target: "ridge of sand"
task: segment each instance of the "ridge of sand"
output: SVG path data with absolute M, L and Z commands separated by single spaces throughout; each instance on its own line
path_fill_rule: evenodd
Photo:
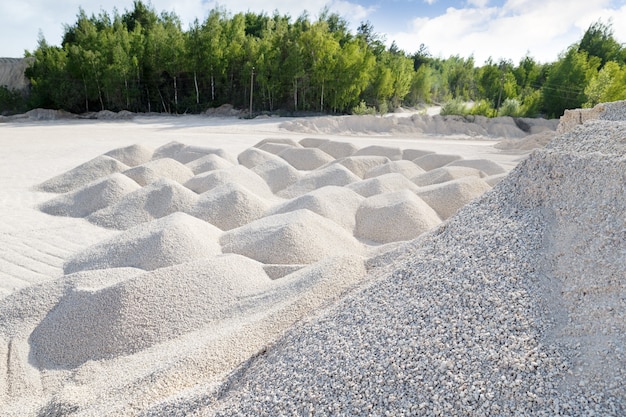
M 437 184 L 465 177 L 473 177 L 484 178 L 486 174 L 475 168 L 448 165 L 443 167 L 437 168 L 411 178 L 414 183 L 419 186 L 425 186 Z
M 379 194 L 397 191 L 406 190 L 416 192 L 420 189 L 414 183 L 401 174 L 397 173 L 389 173 L 352 183 L 345 187 L 365 197 L 370 197 Z
M 178 212 L 190 212 L 196 204 L 198 197 L 194 192 L 186 188 L 175 181 L 168 179 L 161 179 L 126 195 L 117 203 L 97 211 L 88 216 L 87 220 L 98 226 L 122 230 Z
M 151 160 L 154 154 L 154 150 L 142 145 L 135 144 L 127 147 L 119 148 L 107 152 L 103 155 L 109 156 L 121 162 L 130 167 L 134 167 L 145 163 Z
M 267 212 L 267 215 L 271 215 L 285 213 L 302 209 L 306 209 L 329 219 L 353 233 L 355 225 L 355 215 L 364 198 L 360 195 L 346 187 L 330 186 L 325 186 L 285 202 L 274 207 Z
M 148 185 L 163 178 L 167 178 L 183 184 L 195 175 L 192 170 L 178 161 L 171 158 L 159 158 L 129 169 L 122 173 L 135 181 L 140 185 L 144 186 Z
M 368 198 L 361 204 L 356 213 L 356 219 L 355 236 L 364 239 L 384 243 L 411 240 L 438 225 L 441 221 L 437 214 L 433 209 L 414 193 L 408 190 L 399 191 L 380 194 Z
M 237 253 L 267 264 L 306 264 L 316 262 L 328 257 L 343 254 L 352 254 L 359 255 L 363 254 L 363 247 L 351 234 L 334 222 L 306 209 L 300 209 L 295 211 L 267 216 L 241 227 L 224 233 L 220 241 L 224 253 Z
M 240 227 L 245 225 L 264 216 L 265 212 L 270 207 L 269 203 L 248 189 L 236 183 L 226 183 L 200 195 L 195 206 L 191 209 L 189 213 L 225 231 Z
M 84 270 L 128 267 L 151 270 L 213 256 L 221 253 L 219 242 L 222 231 L 208 223 L 184 213 L 177 212 L 165 217 L 135 226 L 110 239 L 87 248 L 73 256 L 64 265 L 65 275 Z
M 390 173 L 398 173 L 409 179 L 425 172 L 424 170 L 411 161 L 407 160 L 397 160 L 395 161 L 391 161 L 382 165 L 377 166 L 370 169 L 364 174 L 363 179 L 366 179 Z
M 136 182 L 124 175 L 119 173 L 114 174 L 93 182 L 41 204 L 38 208 L 42 211 L 49 214 L 58 216 L 85 217 L 96 211 L 117 203 L 122 200 L 124 196 L 140 188 Z
M 273 193 L 265 181 L 260 176 L 244 166 L 236 165 L 230 168 L 205 172 L 194 176 L 184 183 L 185 187 L 199 194 L 209 191 L 221 185 L 232 183 L 236 183 L 247 188 L 261 197 L 272 197 Z
M 121 162 L 111 157 L 105 155 L 101 155 L 64 173 L 47 180 L 36 186 L 36 190 L 55 193 L 64 193 L 79 188 L 88 184 L 93 181 L 114 173 L 126 171 L 130 168 Z
M 209 154 L 204 156 L 185 164 L 189 169 L 191 169 L 194 175 L 209 171 L 221 169 L 227 169 L 233 166 L 233 163 L 223 158 L 216 154 Z
M 417 195 L 436 211 L 440 218 L 444 220 L 452 216 L 462 207 L 477 197 L 490 190 L 492 188 L 483 180 L 472 175 L 461 178 L 434 185 L 423 187 L 417 191 Z
M 278 196 L 285 198 L 294 198 L 319 188 L 326 186 L 343 186 L 361 180 L 356 175 L 342 165 L 334 163 L 318 169 L 305 174 L 300 180 L 277 193 Z

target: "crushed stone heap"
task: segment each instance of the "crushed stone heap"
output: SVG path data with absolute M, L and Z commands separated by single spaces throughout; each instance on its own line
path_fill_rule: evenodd
M 622 388 L 626 377 L 626 192 L 626 121 L 608 121 L 606 116 L 558 137 L 545 148 L 534 152 L 494 189 L 465 207 L 443 225 L 408 245 L 402 254 L 379 271 L 379 278 L 309 321 L 291 329 L 282 340 L 238 369 L 203 406 L 189 398 L 180 398 L 168 408 L 204 416 L 285 415 L 586 415 L 621 416 L 626 414 L 626 391 Z M 153 416 L 166 408 L 155 407 Z

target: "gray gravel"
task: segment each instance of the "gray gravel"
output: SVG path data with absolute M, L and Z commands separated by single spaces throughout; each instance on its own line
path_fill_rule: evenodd
M 626 415 L 626 395 L 623 386 L 626 376 L 626 294 L 624 274 L 626 270 L 626 122 L 594 121 L 558 138 L 547 148 L 533 153 L 493 190 L 467 206 L 445 224 L 395 253 L 395 262 L 371 271 L 376 278 L 316 317 L 291 329 L 279 342 L 242 366 L 215 391 L 190 394 L 151 409 L 146 415 L 258 416 L 301 415 L 368 415 L 481 416 Z

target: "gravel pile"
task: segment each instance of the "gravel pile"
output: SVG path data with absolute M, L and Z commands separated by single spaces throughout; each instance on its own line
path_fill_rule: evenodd
M 157 220 L 136 226 L 108 240 L 86 248 L 70 258 L 64 265 L 64 274 L 69 274 L 83 270 L 129 267 L 152 270 L 217 255 L 221 253 L 219 241 L 223 231 L 208 223 L 184 213 L 177 212 Z
M 239 228 L 228 231 L 221 238 L 222 249 L 224 253 L 237 253 L 267 264 L 307 264 L 316 262 L 335 255 L 359 255 L 363 253 L 363 245 L 356 240 L 350 233 L 334 222 L 306 209 L 301 209 L 295 211 L 264 217 Z
M 228 183 L 218 186 L 210 191 L 200 195 L 196 204 L 189 213 L 196 217 L 214 225 L 220 229 L 225 231 L 240 227 L 264 216 L 269 207 L 269 203 L 245 187 L 236 183 Z
M 399 148 L 382 146 L 378 145 L 372 145 L 359 149 L 352 155 L 357 156 L 381 156 L 389 158 L 391 160 L 401 160 L 403 156 L 403 151 Z
M 356 220 L 355 235 L 360 238 L 381 243 L 412 240 L 441 223 L 441 220 L 433 209 L 414 193 L 406 189 L 401 191 L 379 194 L 366 199 L 359 207 L 356 213 Z
M 121 173 L 116 173 L 90 183 L 78 189 L 59 196 L 40 205 L 39 209 L 46 213 L 59 216 L 85 217 L 96 211 L 117 203 L 122 200 L 124 196 L 141 188 L 136 182 Z
M 326 186 L 278 205 L 271 209 L 267 214 L 269 215 L 285 213 L 298 210 L 305 209 L 309 210 L 331 220 L 347 229 L 351 234 L 354 230 L 355 224 L 355 214 L 365 198 L 346 187 Z
M 440 154 L 434 153 L 432 154 L 428 154 L 417 158 L 413 160 L 414 163 L 424 170 L 427 171 L 442 167 L 448 164 L 462 158 L 458 155 Z
M 346 142 L 329 141 L 324 143 L 320 144 L 319 149 L 332 156 L 335 158 L 340 158 L 347 157 L 353 154 L 358 150 L 358 147 L 352 143 Z
M 308 321 L 291 329 L 282 340 L 242 366 L 212 394 L 179 400 L 176 409 L 186 415 L 206 416 L 293 415 L 536 415 L 619 416 L 626 414 L 626 396 L 622 385 L 626 377 L 626 288 L 623 275 L 626 265 L 625 122 L 592 122 L 556 139 L 546 150 L 536 151 L 493 190 L 460 210 L 457 215 L 431 233 L 406 246 L 391 264 L 374 271 L 380 277 Z M 155 408 L 150 415 L 162 415 Z
M 317 148 L 288 148 L 279 153 L 278 155 L 285 160 L 295 168 L 299 170 L 313 170 L 322 166 L 334 160 L 335 158 L 321 150 Z
M 196 193 L 201 194 L 211 190 L 221 185 L 236 183 L 245 187 L 262 197 L 272 197 L 273 193 L 268 185 L 260 176 L 244 166 L 237 165 L 230 168 L 205 172 L 194 176 L 184 183 L 185 187 L 196 192 Z
M 160 158 L 129 169 L 123 172 L 123 174 L 134 180 L 141 186 L 145 186 L 163 178 L 167 178 L 183 184 L 194 176 L 193 170 L 174 159 L 170 158 Z
M 397 173 L 388 173 L 376 177 L 363 180 L 349 184 L 345 187 L 365 197 L 370 197 L 379 194 L 403 190 L 408 190 L 413 192 L 417 192 L 419 188 L 411 181 L 401 174 Z
M 352 156 L 341 158 L 334 162 L 339 164 L 345 167 L 362 179 L 368 171 L 376 167 L 390 162 L 390 159 L 384 156 L 371 156 Z
M 492 175 L 501 174 L 507 171 L 497 163 L 490 160 L 482 159 L 462 159 L 451 162 L 448 166 L 454 166 L 467 167 L 477 169 L 483 172 L 488 175 Z
M 138 144 L 134 144 L 126 147 L 115 149 L 105 153 L 105 155 L 109 156 L 131 167 L 137 166 L 145 163 L 151 160 L 154 154 L 154 150 Z
M 197 205 L 198 195 L 177 182 L 167 179 L 161 179 L 126 195 L 117 203 L 104 208 L 93 213 L 87 217 L 88 221 L 101 227 L 124 230 L 137 225 L 167 216 L 176 212 L 189 212 Z
M 243 312 L 246 298 L 251 298 L 267 290 L 272 283 L 263 270 L 261 264 L 237 255 L 226 255 L 137 275 L 133 272 L 130 278 L 109 286 L 92 288 L 87 286 L 73 288 L 64 295 L 57 306 L 37 327 L 32 334 L 33 355 L 39 363 L 47 367 L 64 366 L 77 366 L 89 360 L 98 360 L 129 354 L 167 340 L 233 314 L 233 310 Z
M 36 190 L 55 193 L 63 193 L 77 189 L 103 177 L 111 174 L 128 170 L 130 167 L 111 157 L 105 155 L 101 155 L 68 171 L 52 178 L 38 185 Z
M 486 177 L 484 173 L 474 168 L 451 166 L 447 166 L 445 167 L 437 168 L 412 178 L 411 179 L 417 186 L 423 186 L 432 185 L 465 177 L 474 177 L 481 178 Z
M 421 198 L 431 207 L 437 212 L 440 218 L 445 220 L 453 215 L 463 206 L 484 193 L 490 190 L 491 186 L 485 181 L 480 178 L 469 176 L 421 188 L 416 193 Z
M 210 154 L 203 157 L 197 159 L 186 164 L 187 167 L 193 171 L 194 175 L 201 174 L 199 173 L 220 169 L 225 169 L 229 168 L 233 166 L 233 164 L 227 160 L 215 154 Z
M 174 141 L 157 148 L 154 152 L 152 159 L 155 160 L 163 158 L 171 158 L 183 164 L 186 164 L 208 155 L 214 154 L 233 163 L 236 163 L 236 159 L 227 152 L 220 148 L 214 148 L 188 145 Z
M 364 176 L 363 179 L 371 178 L 382 175 L 390 173 L 398 173 L 403 175 L 407 178 L 412 178 L 416 176 L 425 172 L 424 170 L 419 167 L 414 163 L 408 160 L 400 160 L 396 161 L 391 161 L 382 165 L 373 168 L 367 171 Z
M 282 190 L 296 183 L 303 175 L 296 169 L 286 161 L 279 158 L 273 160 L 269 160 L 254 166 L 251 170 L 265 180 L 265 181 L 274 194 Z
M 295 183 L 278 192 L 277 195 L 284 198 L 294 198 L 325 186 L 342 186 L 362 180 L 341 164 L 333 163 L 326 167 L 311 171 Z

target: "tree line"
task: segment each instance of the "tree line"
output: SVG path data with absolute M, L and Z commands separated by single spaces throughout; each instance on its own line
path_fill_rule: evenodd
M 80 8 L 75 24 L 65 26 L 61 46 L 51 46 L 41 35 L 36 49 L 25 54 L 35 58 L 35 63 L 25 72 L 31 83 L 28 99 L 20 101 L 15 93 L 0 88 L 0 110 L 7 110 L 7 106 L 32 108 L 45 107 L 80 113 L 103 110 L 143 112 L 196 113 L 225 104 L 257 113 L 265 112 L 345 114 L 350 113 L 385 112 L 400 106 L 412 106 L 422 103 L 444 103 L 445 113 L 558 117 L 567 109 L 594 105 L 599 102 L 626 99 L 626 50 L 613 36 L 611 25 L 598 22 L 592 24 L 578 43 L 572 45 L 553 63 L 541 64 L 528 55 L 518 63 L 490 60 L 482 66 L 476 66 L 473 57 L 435 58 L 423 43 L 417 52 L 408 55 L 393 43 L 388 48 L 369 22 L 362 23 L 353 34 L 344 18 L 325 9 L 315 21 L 305 13 L 293 21 L 288 15 L 246 13 L 231 14 L 223 8 L 212 9 L 203 22 L 196 20 L 185 31 L 177 14 L 157 11 L 141 1 L 134 1 L 133 10 L 105 12 L 89 16 Z M 471 109 L 460 104 L 474 101 Z

